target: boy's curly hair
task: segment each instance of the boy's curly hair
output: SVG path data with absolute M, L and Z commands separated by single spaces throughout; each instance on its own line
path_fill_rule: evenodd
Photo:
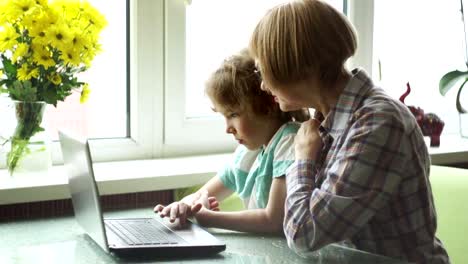
M 223 61 L 221 65 L 210 77 L 206 82 L 205 93 L 214 101 L 228 109 L 237 110 L 245 110 L 248 106 L 256 115 L 269 115 L 276 117 L 284 122 L 291 121 L 297 121 L 301 122 L 310 119 L 309 112 L 305 109 L 297 111 L 287 112 L 282 112 L 271 94 L 261 89 L 261 77 L 256 72 L 255 60 L 250 55 L 247 49 L 243 49 L 240 53 L 232 56 Z

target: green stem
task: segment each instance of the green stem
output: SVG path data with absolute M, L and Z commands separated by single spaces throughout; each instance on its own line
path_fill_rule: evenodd
M 14 172 L 21 158 L 29 152 L 28 144 L 30 140 L 36 133 L 44 130 L 41 126 L 43 114 L 46 104 L 42 102 L 15 102 L 15 106 L 17 122 L 17 125 L 11 139 L 11 147 L 10 151 L 7 155 L 7 164 L 10 175 Z

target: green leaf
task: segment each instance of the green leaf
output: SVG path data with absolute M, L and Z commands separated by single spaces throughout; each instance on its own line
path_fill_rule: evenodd
M 57 96 L 56 92 L 51 89 L 48 89 L 42 93 L 44 101 L 49 104 L 53 104 L 55 107 L 57 104 Z
M 36 94 L 37 93 L 37 89 L 33 87 L 32 88 L 31 82 L 26 80 L 27 81 L 20 82 L 22 81 L 15 80 L 13 83 L 12 87 L 9 89 L 12 96 L 12 99 L 16 100 L 25 101 L 29 101 L 29 102 L 38 100 L 37 99 Z
M 16 79 L 17 70 L 16 66 L 12 64 L 11 60 L 9 59 L 3 55 L 2 56 L 2 62 L 4 67 L 5 73 L 8 79 Z
M 458 84 L 460 83 L 458 82 L 465 81 L 468 77 L 468 71 L 460 71 L 457 70 L 449 72 L 442 77 L 439 83 L 439 90 L 441 95 L 445 96 L 446 93 L 453 87 Z M 460 89 L 464 86 L 463 85 L 459 87 Z
M 468 79 L 466 79 L 460 87 L 457 94 L 456 101 L 456 107 L 458 112 L 461 113 L 466 113 L 468 112 L 461 104 L 460 100 L 461 92 L 463 88 L 468 81 Z

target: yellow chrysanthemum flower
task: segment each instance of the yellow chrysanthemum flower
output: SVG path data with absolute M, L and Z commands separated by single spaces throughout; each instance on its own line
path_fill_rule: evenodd
M 12 6 L 16 8 L 17 9 L 16 11 L 21 13 L 26 14 L 29 12 L 31 12 L 36 5 L 37 4 L 35 0 L 17 0 L 13 1 L 10 2 L 12 2 Z
M 46 36 L 49 40 L 52 46 L 61 50 L 67 49 L 67 48 L 70 43 L 72 38 L 71 37 L 70 30 L 66 23 L 61 23 L 59 20 L 58 23 L 48 28 L 46 32 Z
M 85 83 L 87 84 L 84 84 L 82 89 L 80 99 L 80 103 L 84 103 L 88 100 L 90 92 L 89 85 L 89 84 Z
M 95 41 L 90 41 L 90 43 L 94 43 L 92 45 L 88 46 L 86 46 L 81 56 L 83 63 L 88 67 L 92 66 L 90 64 L 96 55 L 102 51 L 102 47 L 100 43 L 98 43 Z
M 83 2 L 81 7 L 82 15 L 82 19 L 88 22 L 87 24 L 92 26 L 98 32 L 102 30 L 107 24 L 107 21 L 103 15 L 88 2 Z
M 65 65 L 69 65 L 78 66 L 81 64 L 80 54 L 78 51 L 74 50 L 70 47 L 69 48 L 62 50 L 62 53 L 60 57 L 65 63 Z
M 39 45 L 48 45 L 50 41 L 49 40 L 47 34 L 47 29 L 52 26 L 57 22 L 57 16 L 56 14 L 49 11 L 50 12 L 41 12 L 41 14 L 37 17 L 36 17 L 34 26 L 29 28 L 28 29 L 29 36 L 32 38 L 32 42 Z
M 18 80 L 23 80 L 21 81 L 28 80 L 29 80 L 33 78 L 38 78 L 39 76 L 39 69 L 36 67 L 32 67 L 31 65 L 24 63 L 21 67 L 17 72 L 17 76 Z
M 89 38 L 81 31 L 75 29 L 71 32 L 72 38 L 70 45 L 71 43 L 71 48 L 74 50 L 78 51 L 82 51 L 83 50 L 85 46 L 89 46 L 91 43 L 89 42 Z
M 56 0 L 51 3 L 50 7 L 60 13 L 64 15 L 72 13 L 76 14 L 78 9 L 78 4 L 79 0 Z
M 5 52 L 7 50 L 11 49 L 18 43 L 17 38 L 21 37 L 20 36 L 15 30 L 14 28 L 8 27 L 2 29 L 4 30 L 0 32 L 0 50 L 1 52 Z
M 16 48 L 14 52 L 13 51 L 12 60 L 15 64 L 18 60 L 18 59 L 23 58 L 26 56 L 29 50 L 29 45 L 25 43 L 19 43 Z
M 29 11 L 29 15 L 22 17 L 21 20 L 16 23 L 22 31 L 23 30 L 27 30 L 28 32 L 41 26 L 42 25 L 38 25 L 38 20 L 45 14 L 45 10 L 39 5 L 34 5 L 36 6 L 30 10 L 32 11 Z
M 50 80 L 53 84 L 58 85 L 62 82 L 62 78 L 61 77 L 58 73 L 54 72 L 52 74 L 48 76 L 48 80 Z
M 8 18 L 6 14 L 7 10 L 8 2 L 4 0 L 3 0 L 1 1 L 0 2 L 0 25 L 1 25 L 5 24 L 8 20 Z
M 48 0 L 35 0 L 36 4 L 41 6 L 42 7 L 48 7 Z
M 34 45 L 32 46 L 33 54 L 33 60 L 37 65 L 41 65 L 46 69 L 55 65 L 56 63 L 53 58 L 52 55 L 51 51 L 50 51 L 45 47 L 41 45 Z
M 14 1 L 6 1 L 6 4 L 1 8 L 4 8 L 3 11 L 6 21 L 14 21 L 21 17 L 26 16 L 24 15 L 29 15 L 36 5 L 36 2 L 33 0 L 16 0 Z

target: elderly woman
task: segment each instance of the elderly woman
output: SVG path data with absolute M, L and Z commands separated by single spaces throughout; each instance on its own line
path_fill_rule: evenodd
M 307 107 L 315 109 L 315 119 L 303 123 L 295 139 L 295 161 L 286 175 L 287 193 L 285 218 L 283 227 L 290 247 L 298 252 L 312 251 L 331 243 L 341 242 L 361 250 L 418 263 L 449 263 L 448 255 L 440 240 L 435 237 L 436 227 L 436 214 L 429 179 L 430 158 L 421 132 L 414 118 L 406 106 L 395 100 L 374 84 L 366 72 L 361 69 L 347 70 L 344 64 L 354 53 L 357 47 L 356 37 L 353 27 L 342 14 L 325 2 L 316 0 L 297 0 L 274 7 L 260 20 L 253 33 L 249 46 L 263 79 L 262 89 L 271 93 L 283 111 L 292 111 Z

